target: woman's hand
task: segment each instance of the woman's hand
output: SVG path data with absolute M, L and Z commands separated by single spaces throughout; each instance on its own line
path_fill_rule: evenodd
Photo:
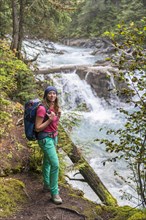
M 49 117 L 48 118 L 45 122 L 44 119 L 44 118 L 37 116 L 36 115 L 35 129 L 37 132 L 43 131 L 49 124 L 53 121 L 55 114 L 54 112 L 50 112 L 45 114 Z
M 46 113 L 46 114 L 51 121 L 53 121 L 55 114 L 52 110 L 50 113 Z

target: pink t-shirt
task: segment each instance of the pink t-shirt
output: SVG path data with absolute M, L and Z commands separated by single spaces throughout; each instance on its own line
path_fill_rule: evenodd
M 52 132 L 57 131 L 59 122 L 59 120 L 58 116 L 55 115 L 53 121 L 42 131 L 47 132 Z M 46 110 L 44 106 L 39 106 L 37 110 L 37 116 L 38 116 L 44 119 L 46 115 Z M 50 108 L 49 111 L 51 111 L 55 112 L 53 108 Z M 55 132 L 54 136 L 55 135 L 56 136 L 58 132 Z

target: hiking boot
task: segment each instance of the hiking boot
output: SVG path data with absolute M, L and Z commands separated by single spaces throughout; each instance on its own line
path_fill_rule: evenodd
M 55 195 L 52 195 L 52 201 L 56 204 L 62 204 L 62 200 L 59 194 Z
M 43 192 L 50 192 L 50 187 L 44 185 L 43 188 Z

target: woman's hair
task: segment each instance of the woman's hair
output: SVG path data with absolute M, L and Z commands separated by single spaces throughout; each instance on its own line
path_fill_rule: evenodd
M 58 113 L 59 107 L 59 101 L 57 95 L 54 103 L 54 108 L 56 115 Z M 51 103 L 47 97 L 48 96 L 44 97 L 44 101 L 47 108 L 50 108 L 50 103 Z

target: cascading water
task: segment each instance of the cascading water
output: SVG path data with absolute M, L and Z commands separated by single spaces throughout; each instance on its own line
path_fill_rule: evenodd
M 112 107 L 107 105 L 105 101 L 97 97 L 92 90 L 89 84 L 87 84 L 85 80 L 80 80 L 79 76 L 74 72 L 66 74 L 67 73 L 62 73 L 49 75 L 60 92 L 60 97 L 61 103 L 63 110 L 63 115 L 79 113 L 80 121 L 76 127 L 74 127 L 70 135 L 73 142 L 78 146 L 79 146 L 90 165 L 91 165 L 102 181 L 115 198 L 117 198 L 119 204 L 122 205 L 128 204 L 132 206 L 137 202 L 130 202 L 120 198 L 122 195 L 122 191 L 126 191 L 133 195 L 135 192 L 119 178 L 113 174 L 116 170 L 121 176 L 124 171 L 124 177 L 130 176 L 130 172 L 127 169 L 127 165 L 123 160 L 112 163 L 107 163 L 103 167 L 103 162 L 109 158 L 116 156 L 115 154 L 110 154 L 105 151 L 105 146 L 97 143 L 94 140 L 98 138 L 102 138 L 106 137 L 106 133 L 107 129 L 112 128 L 119 128 L 122 126 L 124 119 L 118 111 Z M 84 191 L 86 197 L 95 201 L 99 201 L 97 197 L 85 183 L 81 183 L 74 181 L 69 181 L 70 183 Z M 81 109 L 81 105 L 86 106 L 87 110 Z M 74 172 L 69 174 L 73 177 Z M 99 131 L 102 127 L 103 131 Z
M 40 54 L 40 55 L 37 60 L 37 65 L 38 63 L 39 68 L 46 68 L 60 66 L 70 65 L 74 64 L 77 65 L 81 65 L 90 64 L 90 65 L 95 63 L 95 61 L 100 60 L 102 59 L 100 55 L 94 56 L 95 55 L 91 55 L 91 53 L 93 50 L 94 49 L 87 48 L 71 47 L 56 43 L 52 45 L 55 45 L 54 48 L 51 48 L 52 52 L 53 53 L 49 53 L 47 52 L 48 48 L 53 47 L 51 46 L 50 46 L 49 42 L 44 42 L 33 41 L 33 44 L 35 44 L 35 46 L 33 45 L 32 47 L 32 41 L 24 41 L 25 52 L 27 55 L 27 59 L 34 57 L 36 54 Z M 52 49 L 56 48 L 55 49 L 55 50 Z
M 92 90 L 89 84 L 87 84 L 85 80 L 80 80 L 79 76 L 74 72 L 70 73 L 49 74 L 58 90 L 60 94 L 59 100 L 60 99 L 63 112 L 62 117 L 63 118 L 68 115 L 72 115 L 76 114 L 75 117 L 79 117 L 80 120 L 77 126 L 73 127 L 72 131 L 70 134 L 72 141 L 78 146 L 79 146 L 89 163 L 93 168 L 104 184 L 115 198 L 118 200 L 119 205 L 128 205 L 135 206 L 137 203 L 137 201 L 128 201 L 125 199 L 121 199 L 122 193 L 121 191 L 125 191 L 130 194 L 134 195 L 135 193 L 132 188 L 123 181 L 117 176 L 114 176 L 114 169 L 122 176 L 124 172 L 124 177 L 130 176 L 130 172 L 127 168 L 127 166 L 125 162 L 121 160 L 113 163 L 107 163 L 103 167 L 103 162 L 109 158 L 115 156 L 110 154 L 105 151 L 105 146 L 93 141 L 98 138 L 105 138 L 107 129 L 112 128 L 119 128 L 123 125 L 124 117 L 114 107 L 110 106 L 102 99 L 98 98 Z M 49 68 L 47 67 L 75 64 L 73 65 L 90 64 L 94 64 L 97 59 L 102 59 L 102 57 L 90 55 L 92 49 L 86 49 L 74 47 L 69 47 L 59 44 L 55 44 L 55 49 L 64 51 L 63 55 L 47 53 L 41 50 L 40 46 L 37 44 L 35 48 L 30 50 L 26 45 L 26 51 L 30 56 L 40 52 L 40 56 L 37 62 L 39 68 Z M 86 197 L 96 202 L 100 202 L 96 195 L 92 191 L 89 186 L 85 183 L 73 181 L 68 181 L 74 186 L 84 191 Z M 119 105 L 123 105 L 117 99 L 116 102 Z M 42 80 L 43 80 L 43 76 L 36 76 Z M 113 102 L 115 107 L 115 101 L 111 100 L 111 105 Z M 111 138 L 117 138 L 112 136 L 111 136 Z M 28 41 L 27 44 L 31 44 Z M 74 175 L 71 172 L 70 175 Z M 101 127 L 103 129 L 100 131 Z

